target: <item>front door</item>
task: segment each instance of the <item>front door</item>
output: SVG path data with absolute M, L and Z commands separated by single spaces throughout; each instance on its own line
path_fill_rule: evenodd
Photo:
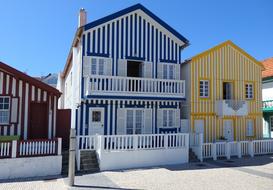
M 200 133 L 204 134 L 204 120 L 202 119 L 198 119 L 194 120 L 194 125 L 195 133 Z
M 29 135 L 29 139 L 41 139 L 48 138 L 48 117 L 47 104 L 45 103 L 31 103 L 30 106 L 30 124 Z
M 89 108 L 89 135 L 96 135 L 94 134 L 104 135 L 104 108 Z
M 128 109 L 126 115 L 126 134 L 142 134 L 143 124 L 143 110 L 141 109 Z
M 234 137 L 233 126 L 233 120 L 229 119 L 228 120 L 224 120 L 224 136 L 226 140 L 230 141 L 234 141 Z

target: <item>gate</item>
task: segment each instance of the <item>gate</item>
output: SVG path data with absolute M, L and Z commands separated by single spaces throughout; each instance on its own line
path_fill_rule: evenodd
M 61 110 L 57 110 L 56 128 L 56 135 L 57 137 L 61 137 L 63 139 L 62 144 L 62 146 L 64 150 L 68 150 L 69 146 L 69 137 L 71 121 L 71 110 L 69 109 L 59 109 Z

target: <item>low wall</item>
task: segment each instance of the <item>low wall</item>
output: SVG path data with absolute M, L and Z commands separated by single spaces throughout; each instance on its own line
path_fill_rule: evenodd
M 44 176 L 57 175 L 61 174 L 62 164 L 62 158 L 61 154 L 56 156 L 52 156 L 34 157 L 14 158 L 4 159 L 0 159 L 0 179 L 5 179 L 22 178 L 33 177 Z
M 188 148 L 176 148 L 172 149 L 168 149 L 146 150 L 123 151 L 102 151 L 98 154 L 99 156 L 99 163 L 100 169 L 101 171 L 108 170 L 127 169 L 131 168 L 144 167 L 154 166 L 167 165 L 187 163 L 189 159 L 188 156 Z

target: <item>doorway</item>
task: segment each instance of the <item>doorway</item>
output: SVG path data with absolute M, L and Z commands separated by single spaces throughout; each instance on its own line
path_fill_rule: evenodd
M 127 61 L 127 76 L 130 77 L 142 77 L 143 75 L 142 62 L 134 61 Z
M 45 103 L 31 103 L 30 106 L 30 122 L 29 135 L 29 139 L 47 139 L 48 137 L 48 113 L 47 104 Z
M 229 82 L 223 82 L 223 99 L 226 100 L 232 99 L 234 98 L 233 93 L 233 83 Z
M 97 134 L 100 135 L 104 135 L 104 108 L 89 108 L 89 135 L 93 135 Z
M 234 131 L 233 120 L 231 119 L 225 119 L 223 123 L 224 132 L 224 136 L 227 141 L 234 141 Z

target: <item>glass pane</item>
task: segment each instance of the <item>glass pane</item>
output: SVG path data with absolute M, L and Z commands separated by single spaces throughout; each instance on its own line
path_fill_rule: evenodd
M 4 104 L 4 109 L 7 110 L 9 109 L 9 104 Z
M 1 111 L 4 107 L 4 105 L 0 103 L 0 109 Z
M 9 98 L 5 98 L 5 102 L 4 100 L 5 103 L 9 103 Z
M 164 64 L 163 67 L 163 78 L 166 79 L 168 78 L 168 66 Z
M 96 59 L 94 58 L 92 58 L 91 63 L 91 70 L 92 72 L 90 73 L 95 74 L 97 73 L 96 70 Z
M 174 67 L 175 66 L 171 65 L 169 67 L 169 79 L 174 79 Z
M 136 121 L 135 128 L 135 134 L 141 134 L 142 124 L 142 110 L 136 110 L 136 114 L 135 123 Z
M 127 123 L 126 128 L 127 134 L 133 134 L 133 110 L 127 110 L 127 114 L 126 119 L 127 117 Z
M 104 59 L 99 59 L 99 75 L 103 75 L 104 73 Z
M 4 98 L 0 98 L 0 103 L 3 103 L 4 102 Z
M 169 125 L 167 126 L 171 127 L 174 127 L 174 110 L 169 110 Z
M 163 110 L 163 126 L 166 127 L 168 126 L 167 115 L 167 110 Z
M 93 111 L 92 114 L 92 122 L 101 122 L 101 111 Z

